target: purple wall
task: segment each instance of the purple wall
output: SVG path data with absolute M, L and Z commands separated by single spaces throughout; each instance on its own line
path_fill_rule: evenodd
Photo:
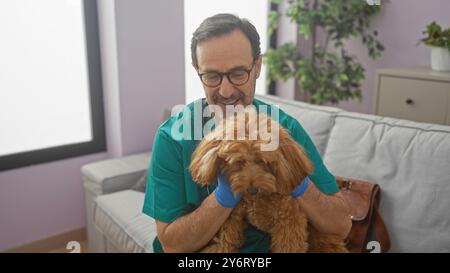
M 83 164 L 107 158 L 106 152 L 93 155 L 80 157 L 6 171 L 0 172 L 0 251 L 66 231 L 85 226 L 84 200 L 81 181 L 80 168 Z
M 184 15 L 183 0 L 158 1 L 138 0 L 130 1 L 116 1 L 117 43 L 119 53 L 118 57 L 119 71 L 120 107 L 123 113 L 121 122 L 123 130 L 122 134 L 123 150 L 124 155 L 130 154 L 150 149 L 153 142 L 153 136 L 164 117 L 163 110 L 177 104 L 184 104 L 185 99 L 184 82 Z
M 416 46 L 417 42 L 422 36 L 422 32 L 428 24 L 434 20 L 446 28 L 450 27 L 450 0 L 432 0 L 428 1 L 418 0 L 390 0 L 388 1 L 382 1 L 383 5 L 381 14 L 375 17 L 371 23 L 372 28 L 378 30 L 379 34 L 379 38 L 386 48 L 381 59 L 374 61 L 367 56 L 367 50 L 361 45 L 360 41 L 349 41 L 348 48 L 350 52 L 357 56 L 359 60 L 366 69 L 366 78 L 362 84 L 363 92 L 362 91 L 363 99 L 362 103 L 355 101 L 340 103 L 338 107 L 351 111 L 374 114 L 373 103 L 376 68 L 403 68 L 423 66 L 430 67 L 429 62 L 430 54 L 429 49 L 423 45 Z
M 147 151 L 151 148 L 154 134 L 162 119 L 164 110 L 174 105 L 184 103 L 184 93 L 183 0 L 152 1 L 142 0 L 114 1 L 100 0 L 99 12 L 104 88 L 105 117 L 108 152 L 79 157 L 0 172 L 0 251 L 85 226 L 85 210 L 80 168 L 85 164 L 103 159 Z M 169 72 L 175 77 L 167 80 L 166 76 Z
M 366 77 L 362 84 L 362 94 L 363 98 L 361 104 L 357 100 L 345 102 L 342 102 L 336 106 L 349 111 L 373 114 L 374 81 L 376 69 L 381 68 L 403 68 L 423 66 L 429 67 L 429 49 L 423 45 L 416 46 L 417 42 L 422 36 L 422 32 L 429 23 L 435 20 L 444 27 L 450 27 L 450 0 L 432 0 L 428 1 L 418 0 L 382 0 L 382 12 L 373 18 L 371 22 L 372 29 L 378 30 L 379 34 L 379 40 L 383 43 L 386 48 L 381 58 L 375 61 L 369 58 L 366 50 L 358 39 L 347 42 L 347 48 L 351 54 L 356 55 L 359 61 L 366 69 L 365 73 Z M 285 83 L 281 82 L 277 83 L 277 94 L 282 97 L 289 99 L 295 99 L 302 100 L 302 96 L 298 92 L 294 90 L 294 82 L 291 80 Z M 296 34 L 292 31 L 292 26 L 289 22 L 283 21 L 283 28 L 279 30 L 279 34 L 283 43 L 289 40 L 294 41 L 297 39 Z M 300 44 L 300 48 L 304 51 L 309 47 L 309 41 L 304 41 L 301 37 L 297 40 Z

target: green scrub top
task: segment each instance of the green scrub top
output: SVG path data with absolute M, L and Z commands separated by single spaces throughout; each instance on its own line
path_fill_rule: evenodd
M 155 136 L 152 151 L 152 156 L 147 179 L 147 184 L 143 208 L 143 212 L 158 221 L 169 223 L 174 221 L 178 218 L 195 210 L 209 194 L 215 189 L 216 185 L 212 185 L 208 187 L 203 187 L 193 181 L 189 170 L 192 154 L 203 136 L 203 126 L 194 126 L 194 124 L 204 125 L 210 118 L 202 117 L 203 110 L 206 105 L 206 101 L 204 97 L 187 105 L 179 113 L 165 121 L 159 128 Z M 260 106 L 267 107 L 266 113 L 271 116 L 272 110 L 278 110 L 279 122 L 304 149 L 313 163 L 314 171 L 310 178 L 320 191 L 326 194 L 333 194 L 339 191 L 335 178 L 326 168 L 314 144 L 306 132 L 297 120 L 287 114 L 277 107 L 263 102 L 254 98 L 253 104 L 260 113 Z M 246 240 L 240 252 L 246 253 L 250 252 L 262 253 L 269 252 L 271 236 L 253 226 L 249 225 L 245 232 Z M 164 252 L 157 237 L 153 243 L 154 252 Z

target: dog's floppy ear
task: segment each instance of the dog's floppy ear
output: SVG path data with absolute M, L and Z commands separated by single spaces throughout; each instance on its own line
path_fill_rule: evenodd
M 221 160 L 218 156 L 218 151 L 220 147 L 220 141 L 216 140 L 203 140 L 198 146 L 194 152 L 192 158 L 190 166 L 190 170 L 193 180 L 203 185 L 211 184 L 215 182 L 217 178 L 217 174 Z
M 277 164 L 277 176 L 284 182 L 278 184 L 279 190 L 287 194 L 291 192 L 305 177 L 313 172 L 313 164 L 302 147 L 283 129 L 280 132 L 279 154 Z

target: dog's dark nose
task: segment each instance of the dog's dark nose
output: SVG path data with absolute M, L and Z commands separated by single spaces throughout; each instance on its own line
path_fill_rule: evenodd
M 248 193 L 253 194 L 254 194 L 258 193 L 258 189 L 253 187 L 254 186 L 251 186 L 247 189 Z

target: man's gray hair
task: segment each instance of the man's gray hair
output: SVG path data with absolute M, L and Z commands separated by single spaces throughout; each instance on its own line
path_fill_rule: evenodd
M 198 67 L 198 63 L 196 51 L 197 45 L 201 42 L 214 37 L 218 37 L 230 33 L 235 30 L 239 30 L 247 37 L 250 42 L 252 50 L 253 60 L 254 61 L 258 58 L 261 53 L 260 44 L 260 37 L 254 25 L 247 20 L 248 19 L 240 18 L 232 14 L 227 14 L 217 14 L 211 17 L 205 19 L 195 31 L 193 34 L 191 42 L 191 50 L 192 64 L 196 67 Z

